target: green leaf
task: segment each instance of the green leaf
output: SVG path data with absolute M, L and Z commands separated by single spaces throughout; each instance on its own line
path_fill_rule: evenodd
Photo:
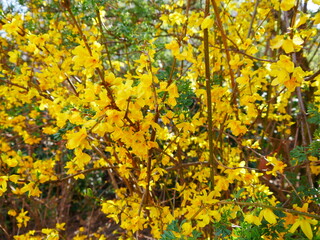
M 320 124 L 320 112 L 319 112 L 317 107 L 313 104 L 310 104 L 308 108 L 308 122 L 314 124 Z
M 297 146 L 297 147 L 293 149 L 290 153 L 291 159 L 292 157 L 291 163 L 292 165 L 296 165 L 301 164 L 305 161 L 307 160 L 307 156 L 305 150 L 305 148 L 301 146 Z
M 174 220 L 168 225 L 167 230 L 179 232 L 178 220 Z

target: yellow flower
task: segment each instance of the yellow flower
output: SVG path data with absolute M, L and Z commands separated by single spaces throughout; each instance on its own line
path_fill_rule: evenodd
M 28 192 L 28 196 L 30 197 L 31 196 L 35 196 L 39 197 L 41 193 L 41 192 L 37 186 L 36 186 L 34 182 L 29 182 L 31 183 L 26 184 L 21 188 L 21 192 L 22 194 L 26 192 Z
M 288 53 L 294 52 L 294 48 L 293 41 L 289 38 L 288 38 L 284 40 L 282 46 L 282 47 L 285 52 L 285 53 L 289 54 Z
M 65 224 L 67 223 L 56 223 L 56 228 L 60 230 L 65 230 Z
M 31 218 L 27 216 L 28 211 L 24 211 L 23 208 L 17 217 L 16 217 L 18 229 L 19 228 L 23 227 L 22 226 L 26 227 L 28 222 L 30 219 Z
M 17 213 L 14 209 L 10 209 L 8 212 L 8 215 L 12 216 L 16 216 L 17 214 Z
M 273 86 L 278 85 L 285 85 L 289 90 L 293 90 L 295 87 L 299 85 L 303 78 L 304 74 L 304 72 L 299 68 L 294 69 L 294 63 L 290 60 L 289 56 L 281 55 L 279 61 L 271 66 L 271 71 L 270 75 L 276 77 L 271 83 Z M 292 75 L 293 78 L 290 78 L 290 73 L 294 73 Z
M 128 179 L 130 175 L 130 168 L 132 168 L 131 164 L 127 163 L 125 164 L 119 164 L 119 168 L 118 170 L 120 175 L 123 176 Z
M 82 128 L 78 131 L 80 132 L 72 133 L 68 134 L 67 137 L 68 139 L 67 148 L 72 149 L 76 148 L 82 144 L 85 143 L 87 135 L 86 129 L 84 128 Z
M 247 130 L 246 126 L 242 125 L 243 124 L 239 121 L 230 121 L 228 125 L 228 126 L 231 130 L 232 132 L 235 136 L 239 136 L 240 134 L 244 134 L 248 131 Z
M 297 51 L 301 51 L 300 50 L 304 41 L 299 34 L 295 34 L 292 39 L 290 36 L 285 35 L 279 35 L 270 41 L 272 50 L 273 49 L 277 49 L 281 47 L 284 50 L 286 54 Z
M 311 172 L 316 175 L 319 175 L 320 173 L 320 165 L 317 164 L 318 160 L 318 158 L 313 156 L 309 156 L 308 158 L 311 164 L 310 165 Z
M 303 71 L 301 67 L 296 67 L 298 68 L 295 68 L 293 73 L 291 77 L 285 81 L 284 80 L 284 85 L 287 87 L 289 91 L 293 91 L 296 87 L 300 86 L 302 82 L 305 75 L 306 75 L 304 71 Z
M 5 163 L 10 167 L 15 167 L 17 166 L 19 162 L 18 161 L 15 157 L 8 157 L 8 156 L 4 154 L 2 155 L 1 156 L 1 160 Z
M 203 21 L 201 25 L 201 29 L 205 29 L 210 28 L 213 26 L 214 22 L 214 20 L 209 16 L 207 16 Z
M 301 13 L 300 14 L 300 15 L 297 21 L 295 22 L 294 27 L 295 28 L 297 28 L 302 25 L 305 24 L 308 19 L 309 19 L 310 15 L 305 14 Z
M 5 31 L 9 34 L 15 35 L 20 34 L 21 34 L 22 28 L 22 24 L 23 22 L 20 15 L 16 16 L 9 22 L 3 25 L 2 28 Z
M 192 232 L 193 228 L 191 224 L 192 223 L 186 222 L 184 223 L 183 224 L 181 228 L 182 228 L 182 234 L 186 236 L 190 235 Z
M 318 223 L 318 221 L 314 219 L 305 218 L 300 216 L 292 226 L 289 230 L 290 233 L 294 233 L 298 227 L 300 227 L 305 235 L 306 235 L 308 239 L 312 239 L 313 238 L 313 234 L 312 229 L 310 224 L 314 225 Z
M 272 174 L 272 175 L 276 176 L 278 171 L 283 174 L 284 168 L 288 165 L 284 163 L 283 162 L 278 160 L 274 157 L 269 156 L 268 158 L 267 156 L 268 164 L 266 165 L 272 165 L 273 167 L 274 168 L 270 171 L 265 172 L 268 174 Z
M 166 49 L 167 49 L 171 50 L 174 55 L 178 54 L 179 53 L 179 49 L 180 47 L 177 41 L 173 40 L 174 41 L 169 42 L 171 43 L 165 44 Z
M 10 175 L 9 178 L 10 181 L 16 183 L 18 183 L 20 176 L 15 174 L 14 175 Z
M 296 220 L 298 217 L 290 213 L 286 213 L 286 217 L 284 217 L 285 223 L 284 222 L 285 226 L 286 227 L 289 225 L 294 224 Z
M 258 226 L 261 225 L 261 221 L 259 217 L 257 216 L 251 215 L 253 214 L 248 214 L 247 216 L 246 214 L 244 220 L 249 223 L 251 223 L 249 224 L 253 223 Z
M 20 57 L 20 52 L 17 50 L 13 50 L 15 51 L 12 51 L 8 53 L 9 57 L 9 61 L 16 64 L 18 60 L 19 55 Z
M 266 208 L 262 210 L 259 215 L 261 221 L 263 217 L 268 223 L 273 224 L 277 223 L 277 219 L 278 217 L 274 214 L 272 210 L 268 208 Z
M 0 179 L 0 196 L 2 196 L 5 191 L 6 193 L 7 189 L 7 185 L 8 177 L 6 176 L 1 176 Z
M 180 25 L 184 23 L 185 23 L 186 19 L 187 19 L 186 16 L 180 13 L 176 12 L 169 14 L 169 19 L 173 25 L 174 24 Z
M 99 58 L 99 55 L 97 53 L 93 53 L 93 55 L 86 58 L 86 60 L 84 62 L 84 67 L 88 69 L 92 69 L 99 68 L 101 65 Z

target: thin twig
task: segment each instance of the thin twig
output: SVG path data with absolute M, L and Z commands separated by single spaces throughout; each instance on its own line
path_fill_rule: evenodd
M 253 15 L 251 19 L 249 29 L 247 34 L 247 38 L 251 38 L 250 37 L 252 31 L 253 23 L 257 13 L 257 10 L 260 0 L 256 0 L 255 4 L 254 9 Z
M 114 188 L 114 189 L 118 189 L 119 187 L 116 181 L 113 173 L 111 169 L 113 168 L 110 167 L 106 169 L 108 173 L 109 177 L 110 175 L 111 182 Z M 107 156 L 97 147 L 93 144 L 91 144 L 91 147 L 111 166 L 112 165 L 109 160 Z M 115 169 L 114 167 L 113 169 Z
M 109 167 L 102 167 L 86 169 L 84 170 L 71 175 L 67 176 L 66 177 L 55 180 L 51 180 L 46 182 L 47 183 L 54 183 L 63 182 L 73 178 L 82 174 L 86 174 L 92 172 L 92 171 L 101 170 L 105 170 L 118 168 L 119 167 L 111 166 Z
M 231 101 L 236 107 L 237 105 L 236 97 L 237 93 L 237 85 L 235 80 L 234 73 L 231 67 L 230 63 L 231 59 L 230 54 L 228 48 L 227 37 L 224 30 L 222 22 L 220 17 L 219 10 L 219 9 L 215 0 L 211 0 L 213 6 L 218 28 L 221 34 L 222 40 L 225 50 L 227 61 L 227 62 L 229 69 L 229 73 L 231 80 L 231 86 L 233 95 L 232 100 L 234 101 Z
M 107 41 L 104 35 L 103 27 L 102 27 L 103 25 L 100 14 L 99 10 L 97 7 L 96 12 L 97 16 L 100 30 L 101 34 L 101 39 L 105 47 L 105 48 L 107 55 L 108 60 L 111 72 L 115 73 L 114 72 L 114 68 L 113 68 L 110 54 L 107 43 Z
M 10 235 L 9 234 L 4 227 L 0 224 L 0 228 L 5 234 L 7 238 L 7 239 L 11 239 Z
M 77 92 L 76 88 L 72 82 L 71 81 L 68 75 L 65 73 L 66 78 L 74 93 L 77 97 L 79 97 L 79 93 Z
M 314 79 L 315 78 L 320 75 L 320 69 L 312 75 L 305 78 L 303 79 L 306 81 L 310 81 Z
M 242 51 L 234 49 L 231 49 L 229 50 L 243 55 L 251 59 L 264 62 L 268 62 L 272 63 L 276 62 L 275 60 L 265 59 L 259 58 L 248 54 Z

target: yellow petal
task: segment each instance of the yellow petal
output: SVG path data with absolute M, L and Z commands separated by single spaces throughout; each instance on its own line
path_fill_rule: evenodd
M 203 21 L 201 25 L 201 29 L 204 29 L 212 27 L 214 22 L 212 18 L 209 16 L 207 16 Z
M 277 223 L 277 217 L 273 212 L 271 209 L 265 209 L 263 210 L 262 210 L 260 214 L 263 214 L 263 216 L 267 222 L 268 221 L 270 224 L 274 224 Z
M 314 16 L 314 24 L 319 24 L 320 22 L 320 12 L 318 13 Z
M 17 213 L 14 209 L 10 209 L 8 212 L 8 215 L 12 216 L 16 216 L 17 214 Z
M 282 0 L 280 6 L 281 10 L 286 11 L 288 11 L 295 6 L 295 2 L 297 1 L 294 0 Z
M 15 174 L 10 176 L 9 175 L 9 179 L 11 182 L 18 183 L 18 181 L 20 177 L 21 176 Z
M 209 215 L 214 217 L 218 223 L 221 219 L 221 215 L 218 211 L 214 210 L 209 212 L 211 213 Z
M 16 50 L 8 53 L 9 57 L 9 61 L 12 63 L 17 63 L 19 55 L 19 52 Z
M 297 220 L 291 227 L 289 230 L 290 233 L 294 233 L 299 226 L 301 222 L 299 221 L 301 220 Z
M 285 69 L 286 71 L 290 73 L 294 71 L 294 64 L 291 60 L 290 57 L 283 55 L 282 56 L 281 54 L 280 59 L 277 63 L 278 66 Z
M 302 14 L 299 19 L 298 19 L 294 25 L 294 28 L 297 28 L 305 23 L 306 23 L 306 22 L 309 18 L 310 17 L 306 14 Z
M 308 239 L 312 239 L 313 237 L 312 229 L 311 228 L 310 224 L 307 220 L 303 219 L 305 220 L 301 220 L 301 222 L 300 226 L 303 232 L 308 238 Z
M 253 223 L 257 225 L 257 226 L 261 225 L 261 221 L 260 221 L 259 217 L 249 214 L 250 215 L 246 215 L 244 220 L 249 223 Z
M 303 40 L 300 36 L 296 34 L 295 36 L 294 34 L 293 40 L 293 44 L 296 45 L 301 45 L 305 42 Z
M 291 39 L 287 39 L 283 41 L 282 47 L 287 54 L 293 52 L 294 52 L 294 47 L 293 43 Z
M 72 149 L 76 148 L 77 147 L 82 144 L 85 139 L 86 139 L 87 135 L 86 129 L 82 128 L 79 132 L 71 134 L 68 135 L 68 139 L 67 148 Z
M 253 218 L 254 216 L 250 214 L 249 215 L 245 215 L 244 221 L 249 222 L 247 223 L 252 223 L 253 222 Z
M 283 44 L 284 41 L 283 36 L 276 36 L 275 38 L 270 41 L 271 45 L 271 49 L 276 49 L 280 48 Z

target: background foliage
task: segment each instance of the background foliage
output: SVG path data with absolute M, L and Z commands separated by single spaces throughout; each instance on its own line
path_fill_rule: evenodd
M 19 2 L 24 8 L 2 8 L 0 19 L 0 155 L 0 239 L 248 239 L 319 239 L 320 112 L 319 26 L 320 10 L 309 10 L 307 1 L 292 0 L 212 1 L 176 1 L 154 0 L 150 1 L 31 0 Z M 320 4 L 319 0 L 312 0 L 316 7 Z

